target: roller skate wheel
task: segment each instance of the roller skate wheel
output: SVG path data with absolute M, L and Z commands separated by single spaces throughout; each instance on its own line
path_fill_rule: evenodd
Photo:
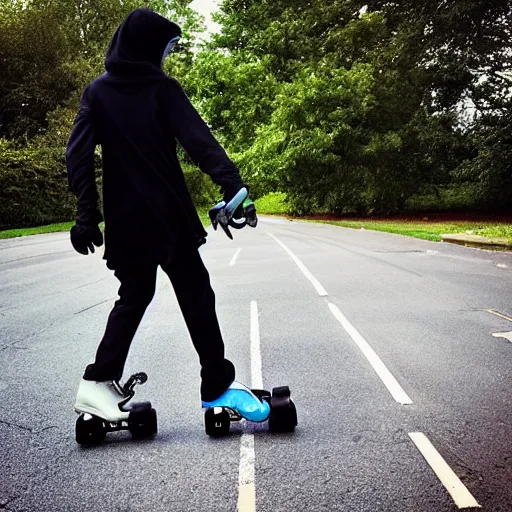
M 271 397 L 271 393 L 267 390 L 259 389 L 251 389 L 251 391 L 258 399 L 262 400 L 266 398 L 267 397 Z
M 206 434 L 212 437 L 221 437 L 227 435 L 230 429 L 230 421 L 231 423 L 229 412 L 225 409 L 221 407 L 215 407 L 206 410 L 204 417 L 205 429 Z
M 283 433 L 288 432 L 293 432 L 297 424 L 297 413 L 295 405 L 289 397 L 275 397 L 273 396 L 271 400 L 271 408 L 268 425 L 271 432 L 279 432 Z
M 81 445 L 92 445 L 101 443 L 106 438 L 106 428 L 104 422 L 101 418 L 87 414 L 80 414 L 76 421 L 75 434 L 76 442 Z
M 148 401 L 140 404 L 134 404 L 130 412 L 128 420 L 128 427 L 133 439 L 141 439 L 153 437 L 157 432 L 157 417 L 156 410 L 152 408 Z
M 292 395 L 288 386 L 281 386 L 279 387 L 274 387 L 272 390 L 272 397 L 289 397 Z

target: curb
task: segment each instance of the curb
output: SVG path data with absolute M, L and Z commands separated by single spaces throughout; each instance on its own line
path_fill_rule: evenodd
M 442 236 L 442 241 L 445 242 L 466 246 L 488 249 L 501 250 L 507 250 L 512 251 L 512 244 L 505 238 L 488 238 L 480 235 L 458 234 L 446 234 Z

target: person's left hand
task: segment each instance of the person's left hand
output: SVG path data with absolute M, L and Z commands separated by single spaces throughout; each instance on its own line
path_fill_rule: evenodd
M 95 224 L 87 226 L 76 224 L 71 228 L 70 237 L 73 247 L 79 254 L 88 255 L 89 251 L 92 253 L 96 252 L 94 246 L 99 247 L 103 245 L 103 235 L 98 225 Z

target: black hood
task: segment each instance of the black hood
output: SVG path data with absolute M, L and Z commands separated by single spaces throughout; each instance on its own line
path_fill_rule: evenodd
M 148 9 L 136 9 L 130 13 L 117 29 L 110 43 L 105 60 L 105 67 L 108 72 L 114 75 L 131 76 L 138 76 L 159 73 L 163 73 L 161 69 L 162 56 L 167 45 L 172 38 L 181 35 L 181 29 L 178 25 Z

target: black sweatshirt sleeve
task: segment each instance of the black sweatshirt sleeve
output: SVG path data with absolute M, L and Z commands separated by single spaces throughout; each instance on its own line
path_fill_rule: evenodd
M 167 90 L 168 96 L 167 100 L 170 104 L 171 125 L 176 138 L 195 164 L 205 173 L 209 175 L 214 183 L 222 187 L 223 194 L 233 195 L 244 185 L 237 167 L 229 158 L 224 149 L 215 138 L 206 124 L 192 104 L 177 80 L 169 79 Z
M 98 193 L 95 180 L 94 153 L 97 144 L 93 124 L 90 105 L 87 98 L 87 88 L 83 94 L 80 106 L 67 145 L 66 160 L 69 188 L 78 199 L 77 206 L 77 224 L 88 224 L 99 223 L 102 219 L 98 209 Z

